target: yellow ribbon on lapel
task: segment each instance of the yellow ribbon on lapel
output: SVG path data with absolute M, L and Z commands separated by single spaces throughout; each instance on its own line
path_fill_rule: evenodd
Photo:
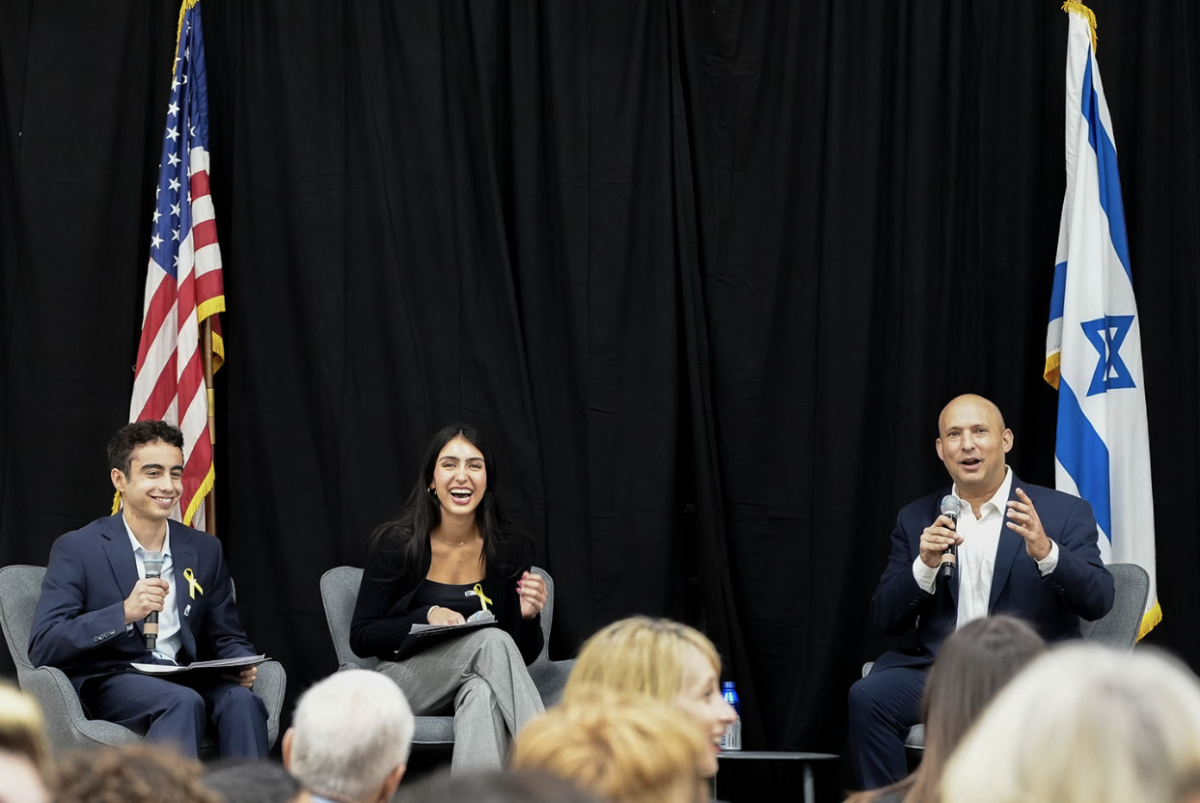
M 195 578 L 192 568 L 186 568 L 183 573 L 184 578 L 189 582 L 189 595 L 191 599 L 195 599 L 196 592 L 198 591 L 202 594 L 205 593 L 203 589 Z
M 474 587 L 473 591 L 480 600 L 481 602 L 482 610 L 486 612 L 488 609 L 488 604 L 493 604 L 493 601 L 485 595 L 481 584 L 476 583 Z

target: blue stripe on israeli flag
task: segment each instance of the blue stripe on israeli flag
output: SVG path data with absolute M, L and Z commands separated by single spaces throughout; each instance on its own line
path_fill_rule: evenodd
M 1112 528 L 1109 477 L 1109 453 L 1104 441 L 1084 413 L 1072 388 L 1064 381 L 1060 381 L 1058 413 L 1058 434 L 1056 456 L 1059 462 L 1074 481 L 1079 496 L 1087 500 L 1091 505 L 1102 534 L 1111 541 Z
M 1111 137 L 1099 115 L 1100 101 L 1094 87 L 1092 54 L 1089 49 L 1082 93 L 1082 115 L 1088 122 L 1089 144 L 1097 158 L 1100 202 L 1109 224 L 1109 234 L 1112 245 L 1128 277 L 1132 280 L 1116 150 Z

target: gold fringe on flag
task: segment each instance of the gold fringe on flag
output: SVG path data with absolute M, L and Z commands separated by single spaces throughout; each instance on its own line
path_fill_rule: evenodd
M 183 0 L 180 11 L 177 25 L 177 29 L 175 51 L 177 54 L 182 31 L 182 27 L 187 11 L 198 4 L 199 0 Z M 173 76 L 175 67 L 174 62 L 172 62 L 172 74 Z
M 1153 607 L 1147 612 L 1143 616 L 1137 639 L 1140 640 L 1150 632 L 1156 625 L 1160 623 L 1163 617 L 1162 611 L 1159 602 L 1155 600 Z
M 1097 45 L 1097 30 L 1098 24 L 1093 11 L 1081 2 L 1074 0 L 1067 0 L 1063 3 L 1062 10 L 1067 13 L 1074 13 L 1078 14 L 1086 19 L 1089 25 L 1092 47 L 1093 52 L 1098 52 Z
M 1044 380 L 1056 390 L 1059 390 L 1060 374 L 1061 352 L 1057 351 L 1046 358 L 1044 370 Z

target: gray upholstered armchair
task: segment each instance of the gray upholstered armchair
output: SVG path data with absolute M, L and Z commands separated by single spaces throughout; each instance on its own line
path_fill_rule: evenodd
M 1108 614 L 1095 621 L 1081 620 L 1081 635 L 1084 640 L 1095 642 L 1121 650 L 1132 650 L 1137 641 L 1143 616 L 1149 593 L 1149 576 L 1144 568 L 1136 564 L 1114 563 L 1106 566 L 1114 579 L 1114 603 Z M 905 740 L 905 747 L 910 751 L 920 751 L 924 749 L 925 739 L 925 724 L 917 724 L 910 729 Z M 863 665 L 862 676 L 866 677 L 875 662 L 869 662 Z
M 364 569 L 341 565 L 329 570 L 321 577 L 320 586 L 327 621 L 339 664 L 339 669 L 375 669 L 379 662 L 375 657 L 363 658 L 354 655 L 349 643 L 350 625 Z M 559 701 L 574 660 L 552 661 L 547 658 L 554 603 L 554 584 L 549 574 L 543 569 L 532 567 L 531 571 L 541 574 L 545 579 L 548 591 L 546 604 L 541 615 L 544 644 L 538 658 L 527 668 L 547 707 Z M 449 746 L 454 744 L 453 716 L 417 716 L 413 744 L 431 746 L 436 745 Z
M 127 728 L 107 721 L 88 719 L 70 682 L 61 670 L 51 667 L 33 667 L 28 656 L 28 646 L 33 617 L 40 594 L 45 566 L 13 565 L 0 568 L 0 624 L 17 670 L 19 686 L 38 700 L 44 712 L 50 742 L 55 750 L 102 745 L 117 745 L 142 741 L 142 737 Z M 269 661 L 260 665 L 253 691 L 263 699 L 268 712 L 268 740 L 273 747 L 278 735 L 280 714 L 286 686 L 286 675 L 279 662 Z M 206 744 L 205 753 L 213 746 Z

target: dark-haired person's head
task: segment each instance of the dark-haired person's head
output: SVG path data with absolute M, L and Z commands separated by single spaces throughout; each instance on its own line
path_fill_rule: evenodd
M 183 493 L 182 478 L 184 468 L 183 437 L 179 429 L 163 421 L 141 421 L 125 425 L 109 443 L 110 477 L 114 487 L 121 496 L 125 520 L 137 532 L 139 527 L 164 528 Z
M 440 772 L 404 789 L 399 798 L 400 803 L 426 803 L 433 800 L 439 803 L 605 803 L 602 799 L 594 796 L 567 780 L 551 775 L 534 772 L 509 772 L 494 770 L 451 775 L 449 771 Z
M 923 761 L 936 751 L 935 764 L 943 764 L 953 746 L 958 743 L 991 700 L 1020 670 L 1046 650 L 1045 642 L 1028 623 L 1007 615 L 998 615 L 970 621 L 945 641 L 929 671 L 923 702 L 924 720 L 926 727 L 926 752 Z
M 413 503 L 424 505 L 432 528 L 440 523 L 443 515 L 473 514 L 480 531 L 485 537 L 495 530 L 498 515 L 495 499 L 495 490 L 498 486 L 498 473 L 492 450 L 480 432 L 470 424 L 459 422 L 444 427 L 433 436 L 426 448 L 422 461 L 421 475 L 411 497 Z M 449 492 L 455 485 L 471 494 L 465 496 Z M 455 474 L 465 481 L 455 483 Z
M 491 449 L 478 429 L 467 423 L 455 423 L 442 428 L 430 440 L 423 456 L 419 474 L 397 519 L 383 524 L 371 536 L 369 550 L 373 557 L 380 552 L 400 554 L 402 563 L 420 565 L 429 549 L 429 539 L 435 530 L 452 522 L 456 528 L 466 524 L 473 528 L 484 541 L 479 560 L 501 571 L 507 571 L 523 560 L 527 562 L 532 543 L 523 531 L 506 520 L 496 500 L 499 472 Z
M 951 753 L 992 700 L 1022 669 L 1045 651 L 1045 642 L 1029 624 L 1010 616 L 999 615 L 971 621 L 946 639 L 928 673 L 923 700 L 923 721 L 925 725 L 925 749 L 919 766 L 913 774 L 892 786 L 854 796 L 854 803 L 884 799 L 902 799 L 907 803 L 935 803 L 939 800 L 937 789 L 942 773 Z
M 180 429 L 164 421 L 146 420 L 131 423 L 124 426 L 115 434 L 108 444 L 107 451 L 110 469 L 115 469 L 128 477 L 131 467 L 131 458 L 138 447 L 160 441 L 177 448 L 182 452 L 184 445 L 183 435 Z
M 144 744 L 132 744 L 120 746 L 80 750 L 66 755 L 58 763 L 55 803 L 161 803 L 164 799 L 176 803 L 223 803 L 220 796 L 201 782 L 201 767 L 199 763 L 181 756 L 173 751 Z
M 205 768 L 202 779 L 206 786 L 220 794 L 226 803 L 306 803 L 310 799 L 300 783 L 282 765 L 268 760 L 246 759 L 223 759 L 211 763 Z

